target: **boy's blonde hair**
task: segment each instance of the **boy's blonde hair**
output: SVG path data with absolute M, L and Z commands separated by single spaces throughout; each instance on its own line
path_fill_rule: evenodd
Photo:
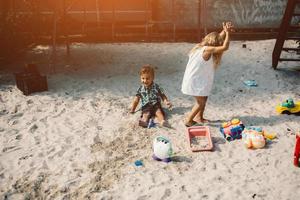
M 142 66 L 142 67 L 140 71 L 140 75 L 146 74 L 150 74 L 154 79 L 154 73 L 155 75 L 154 70 L 154 68 L 150 65 L 149 64 L 147 65 Z
M 196 50 L 203 47 L 204 46 L 219 46 L 223 45 L 224 39 L 225 38 L 221 37 L 219 33 L 215 32 L 210 32 L 212 33 L 207 34 L 200 43 L 195 46 L 190 52 L 189 54 L 191 54 Z M 221 59 L 223 53 L 221 53 L 215 54 L 217 53 L 213 54 L 213 59 L 215 69 L 220 63 Z

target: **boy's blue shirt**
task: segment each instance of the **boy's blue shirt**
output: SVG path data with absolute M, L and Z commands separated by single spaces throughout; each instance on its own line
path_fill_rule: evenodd
M 165 95 L 163 88 L 162 88 L 157 84 L 153 82 L 151 86 L 148 88 L 143 85 L 140 86 L 137 91 L 136 96 L 139 96 L 141 99 L 141 104 L 142 108 L 146 105 L 148 104 L 153 105 L 157 104 L 155 103 L 160 103 L 162 95 Z

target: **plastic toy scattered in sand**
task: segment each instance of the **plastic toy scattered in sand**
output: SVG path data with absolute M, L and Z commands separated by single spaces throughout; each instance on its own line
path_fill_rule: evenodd
M 141 160 L 137 160 L 134 162 L 135 166 L 140 167 L 138 166 L 143 166 L 143 162 Z
M 251 87 L 257 87 L 258 86 L 255 80 L 245 80 L 247 81 L 243 81 L 246 86 Z
M 266 141 L 264 137 L 262 129 L 259 126 L 258 128 L 254 127 L 247 127 L 243 130 L 242 135 L 242 139 L 246 147 L 250 149 L 259 149 L 264 147 L 266 143 Z
M 300 114 L 300 101 L 296 102 L 294 102 L 292 98 L 287 99 L 285 102 L 284 102 L 276 106 L 276 111 L 280 114 L 298 114 L 296 115 Z
M 220 127 L 220 131 L 223 136 L 227 141 L 231 141 L 233 140 L 242 138 L 241 134 L 244 129 L 244 125 L 243 124 L 239 119 L 235 118 L 230 121 L 226 122 L 223 123 L 221 129 Z
M 171 141 L 167 138 L 163 136 L 158 136 L 154 138 L 153 143 L 153 152 L 154 150 L 153 159 L 154 159 L 158 161 L 169 162 L 171 161 L 171 157 L 173 152 L 172 149 Z
M 188 135 L 189 143 L 190 147 L 193 152 L 202 151 L 209 151 L 213 149 L 213 145 L 210 132 L 208 126 L 195 126 L 193 127 L 189 127 L 188 130 Z
M 298 134 L 296 134 L 296 141 L 294 153 L 294 165 L 298 167 L 300 167 L 300 130 Z

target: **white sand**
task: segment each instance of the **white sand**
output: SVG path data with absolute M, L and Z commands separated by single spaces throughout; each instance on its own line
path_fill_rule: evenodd
M 229 51 L 223 57 L 222 65 L 216 74 L 213 92 L 209 98 L 205 115 L 208 119 L 226 121 L 238 116 L 246 125 L 260 126 L 268 131 L 277 133 L 277 138 L 263 149 L 253 150 L 246 149 L 241 140 L 226 142 L 219 132 L 220 123 L 211 124 L 210 128 L 214 143 L 214 151 L 193 153 L 189 149 L 186 131 L 183 122 L 185 114 L 189 112 L 194 100 L 180 92 L 181 82 L 187 60 L 187 52 L 195 45 L 186 43 L 134 44 L 73 44 L 71 50 L 71 58 L 66 59 L 64 48 L 59 48 L 55 74 L 48 75 L 49 91 L 25 96 L 17 89 L 12 74 L 0 73 L 0 199 L 19 199 L 162 199 L 286 199 L 295 200 L 300 198 L 300 169 L 293 166 L 293 156 L 295 141 L 295 132 L 300 129 L 300 117 L 292 115 L 278 115 L 275 111 L 275 106 L 289 97 L 300 100 L 300 69 L 288 67 L 297 63 L 281 63 L 277 72 L 271 68 L 271 56 L 275 40 L 245 42 L 237 41 L 231 43 Z M 139 83 L 138 70 L 142 64 L 156 65 L 156 80 L 166 91 L 174 106 L 173 111 L 167 111 L 169 121 L 173 129 L 159 128 L 144 129 L 137 126 L 138 113 L 129 116 L 128 109 Z M 152 141 L 156 135 L 165 135 L 171 139 L 174 151 L 174 161 L 168 164 L 152 160 Z M 40 46 L 31 52 L 19 62 L 36 61 L 43 72 L 48 72 L 49 48 Z M 259 85 L 255 88 L 247 88 L 242 81 L 254 78 Z M 134 165 L 135 160 L 142 160 L 144 167 L 138 167 Z M 242 48 L 242 44 L 247 44 L 247 48 Z

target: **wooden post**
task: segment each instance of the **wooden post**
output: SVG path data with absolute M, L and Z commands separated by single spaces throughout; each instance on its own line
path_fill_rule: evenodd
M 198 13 L 197 18 L 198 16 L 197 25 L 198 23 L 197 32 L 197 38 L 200 43 L 201 37 L 201 15 L 202 11 L 201 0 L 198 0 Z
M 54 2 L 53 15 L 53 23 L 52 40 L 52 53 L 50 66 L 52 71 L 53 72 L 55 73 L 56 56 L 56 48 L 57 26 L 57 1 Z
M 41 28 L 40 24 L 41 25 L 40 21 L 41 17 L 40 8 L 40 1 L 37 1 L 36 14 L 36 33 L 37 31 L 36 36 L 36 40 L 39 40 L 41 35 Z
M 9 2 L 7 1 L 1 1 L 1 6 L 2 10 L 1 14 L 1 18 L 0 31 L 1 29 L 0 35 L 1 33 L 0 41 L 2 48 L 0 50 L 0 58 L 3 59 L 2 56 L 5 57 L 8 51 L 7 50 L 8 46 L 8 42 L 7 35 L 8 37 L 8 32 L 6 26 L 7 28 L 7 17 L 9 9 Z
M 5 30 L 7 29 L 5 29 L 7 22 L 7 16 L 9 8 L 9 2 L 7 1 L 1 1 L 1 9 L 2 7 L 1 16 L 1 24 L 2 28 L 0 29 L 1 31 L 1 37 L 5 37 L 4 36 L 6 32 Z
M 8 36 L 11 38 L 15 38 L 17 34 L 15 30 L 15 28 L 11 28 L 14 26 L 12 24 L 16 23 L 16 11 L 17 13 L 16 9 L 16 5 L 15 0 L 13 0 L 11 1 L 12 5 L 11 3 L 12 15 L 12 22 L 8 22 L 10 23 L 9 26 L 13 26 L 9 29 L 11 30 L 7 33 L 11 34 Z M 15 48 L 15 46 L 11 46 L 14 48 Z
M 67 0 L 63 0 L 63 23 L 64 35 L 66 46 L 67 52 L 67 56 L 70 56 L 70 48 L 69 41 L 68 30 L 67 25 L 68 27 L 67 18 L 67 12 L 66 7 L 66 3 L 65 1 Z
M 206 0 L 203 0 L 203 13 L 202 20 L 204 27 L 204 34 L 207 35 L 207 24 L 205 19 L 207 19 L 207 5 Z
M 115 16 L 116 18 L 115 13 L 115 0 L 112 0 L 113 8 L 113 12 L 112 27 L 112 39 L 114 42 L 115 38 Z
M 82 29 L 84 35 L 86 31 L 86 23 L 87 19 L 86 15 L 87 17 L 86 10 L 86 1 L 84 1 L 84 11 L 83 16 L 84 14 L 83 18 L 84 18 L 83 28 Z
M 145 0 L 145 5 L 146 3 L 145 8 L 146 6 L 145 11 L 145 29 L 146 41 L 149 41 L 149 32 L 148 34 L 149 30 L 148 32 L 149 20 L 149 0 Z
M 12 8 L 13 18 L 13 22 L 16 22 L 16 5 L 15 0 L 12 0 Z
M 172 23 L 173 25 L 173 40 L 175 43 L 176 39 L 176 26 L 175 15 L 174 10 L 175 12 L 175 1 L 173 0 L 171 2 L 172 5 L 171 6 Z
M 99 8 L 99 4 L 98 0 L 96 0 L 96 11 L 97 25 L 97 29 L 99 26 L 100 17 Z

